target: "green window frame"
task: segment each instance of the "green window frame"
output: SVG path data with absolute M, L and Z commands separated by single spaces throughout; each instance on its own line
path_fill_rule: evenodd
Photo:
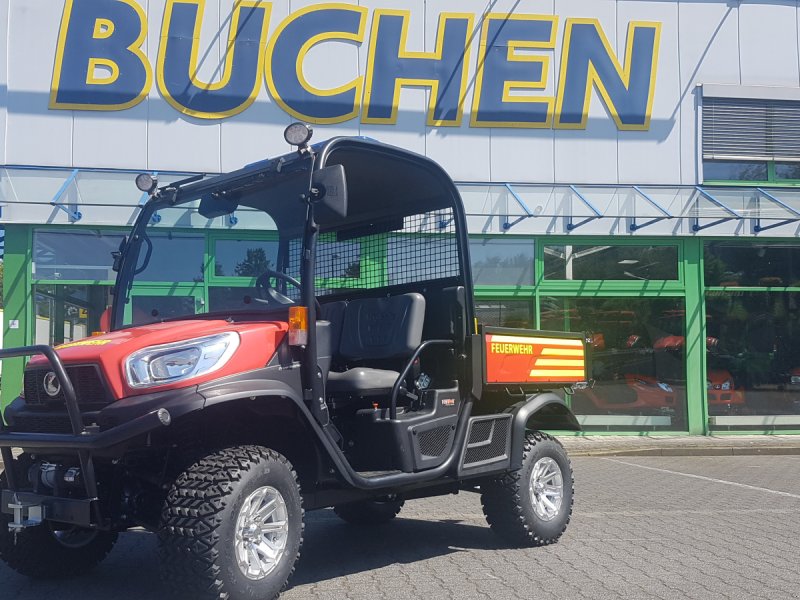
M 792 179 L 778 178 L 776 172 L 778 163 L 788 162 L 786 161 L 767 161 L 732 161 L 735 162 L 741 162 L 766 163 L 767 167 L 767 179 L 758 181 L 721 179 L 706 179 L 704 172 L 703 185 L 714 186 L 758 187 L 785 187 L 789 188 L 796 187 L 800 187 L 800 179 Z M 708 162 L 733 162 L 731 161 L 713 161 L 705 160 L 704 165 Z

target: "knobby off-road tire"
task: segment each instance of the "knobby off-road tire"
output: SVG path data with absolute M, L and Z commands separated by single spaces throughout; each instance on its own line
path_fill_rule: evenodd
M 37 579 L 56 579 L 83 575 L 100 563 L 111 551 L 117 539 L 117 533 L 96 531 L 75 526 L 47 521 L 37 526 L 27 528 L 15 535 L 7 528 L 12 519 L 12 515 L 0 514 L 0 558 L 13 569 L 23 575 Z M 6 489 L 6 484 L 4 475 L 0 475 L 0 489 Z
M 378 500 L 372 500 L 360 501 L 343 505 L 338 505 L 334 507 L 334 513 L 347 523 L 360 526 L 370 526 L 382 524 L 390 521 L 395 518 L 402 508 L 404 504 L 404 500 L 394 499 L 388 499 L 384 501 Z
M 555 543 L 564 532 L 571 518 L 574 490 L 571 464 L 564 448 L 554 437 L 541 432 L 528 432 L 525 441 L 522 468 L 483 485 L 481 499 L 484 513 L 491 528 L 506 541 L 517 546 L 542 546 Z
M 169 492 L 162 513 L 162 525 L 159 534 L 159 554 L 163 580 L 176 596 L 195 599 L 206 598 L 233 600 L 270 600 L 278 597 L 293 572 L 302 542 L 304 529 L 302 501 L 296 475 L 287 459 L 275 451 L 260 446 L 241 446 L 218 451 L 199 460 L 178 477 Z

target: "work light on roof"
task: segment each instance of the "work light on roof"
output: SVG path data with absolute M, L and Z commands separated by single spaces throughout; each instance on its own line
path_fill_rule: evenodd
M 136 178 L 135 182 L 138 189 L 143 192 L 148 194 L 152 194 L 156 189 L 158 185 L 158 180 L 150 174 L 146 173 L 140 173 Z
M 313 134 L 313 129 L 308 125 L 298 122 L 294 122 L 285 129 L 284 135 L 286 142 L 293 146 L 301 148 L 305 147 L 311 139 Z

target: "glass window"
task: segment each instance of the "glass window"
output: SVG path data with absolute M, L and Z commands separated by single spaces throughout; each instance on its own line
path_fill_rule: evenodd
M 768 178 L 768 173 L 767 162 L 712 161 L 704 161 L 703 166 L 704 181 L 766 181 Z
M 531 301 L 517 300 L 484 300 L 480 299 L 475 301 L 475 312 L 479 323 L 487 326 L 532 329 L 534 325 L 534 315 Z
M 710 242 L 705 244 L 704 261 L 705 282 L 706 286 L 747 286 L 770 287 L 800 286 L 800 244 L 762 244 L 746 242 Z
M 653 280 L 678 280 L 678 246 L 587 246 L 547 245 L 544 250 L 545 280 L 619 280 L 630 281 Z
M 184 316 L 191 316 L 197 313 L 198 303 L 195 297 L 178 292 L 168 295 L 152 295 L 145 293 L 133 294 L 131 300 L 131 325 L 141 325 Z
M 789 163 L 776 162 L 775 165 L 775 173 L 776 179 L 789 180 L 800 180 L 800 163 L 793 162 Z
M 146 265 L 143 271 L 135 277 L 137 282 L 149 281 L 154 282 L 204 282 L 204 274 L 205 237 L 201 236 L 191 236 L 176 234 L 155 234 L 147 234 L 152 243 L 152 260 L 145 262 L 147 258 L 147 244 L 143 242 L 139 257 L 139 266 Z
M 217 240 L 215 244 L 215 275 L 219 276 L 252 278 L 261 275 L 267 268 L 276 269 L 279 243 L 274 241 L 238 240 Z
M 483 285 L 528 286 L 534 285 L 534 241 L 525 239 L 503 238 L 470 238 L 470 251 L 474 285 Z
M 34 285 L 33 290 L 35 317 L 34 337 L 36 344 L 56 345 L 84 338 L 97 331 L 108 331 L 110 327 L 109 318 L 110 294 L 111 286 L 105 285 Z
M 541 302 L 541 325 L 544 330 L 586 332 L 592 341 L 589 357 L 594 385 L 591 389 L 577 391 L 572 397 L 572 409 L 587 430 L 686 430 L 686 372 L 684 355 L 685 337 L 685 307 L 683 299 L 617 298 L 574 298 L 542 297 Z
M 54 281 L 63 280 L 78 280 L 107 281 L 115 279 L 115 274 L 112 270 L 113 261 L 112 252 L 117 251 L 123 238 L 122 234 L 82 230 L 84 231 L 35 231 L 33 239 L 33 279 Z
M 261 298 L 261 294 L 256 288 L 248 287 L 224 287 L 209 287 L 209 312 L 216 312 L 254 310 L 262 310 L 271 306 L 254 301 L 254 298 Z
M 800 415 L 800 293 L 752 293 L 717 291 L 706 293 L 707 333 L 707 388 L 709 415 L 748 416 L 759 415 Z M 767 423 L 756 420 L 761 427 Z M 800 419 L 794 421 L 795 428 Z

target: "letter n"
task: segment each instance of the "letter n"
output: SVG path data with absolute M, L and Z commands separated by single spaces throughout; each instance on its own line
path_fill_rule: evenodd
M 596 87 L 619 130 L 648 130 L 655 90 L 661 23 L 653 22 L 631 22 L 628 29 L 624 64 L 620 64 L 599 23 L 594 19 L 568 19 L 566 26 L 556 113 L 556 127 L 566 129 L 584 129 L 587 124 L 592 87 Z

